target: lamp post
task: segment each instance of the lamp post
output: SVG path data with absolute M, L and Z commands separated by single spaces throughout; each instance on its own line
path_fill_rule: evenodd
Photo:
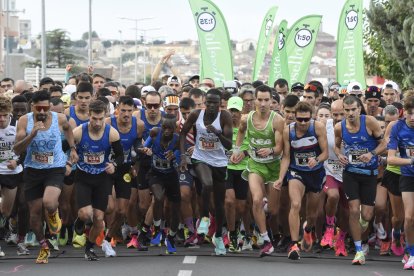
M 153 19 L 153 17 L 143 18 L 130 18 L 123 17 L 119 18 L 119 19 L 131 21 L 135 22 L 135 60 L 134 77 L 134 81 L 137 82 L 137 73 L 138 69 L 137 65 L 138 49 L 138 22 L 141 21 L 146 20 Z
M 120 38 L 120 57 L 119 72 L 119 82 L 122 83 L 122 54 L 123 50 L 122 43 L 122 32 L 123 31 L 119 30 Z
M 143 58 L 143 82 L 146 83 L 146 49 L 144 45 Z M 143 29 L 138 29 L 143 32 L 143 44 L 145 44 L 146 32 L 148 31 L 152 31 L 159 30 L 162 28 L 158 28 L 159 27 L 155 28 Z
M 89 35 L 88 42 L 89 40 L 88 51 L 88 65 L 92 65 L 92 0 L 89 0 Z

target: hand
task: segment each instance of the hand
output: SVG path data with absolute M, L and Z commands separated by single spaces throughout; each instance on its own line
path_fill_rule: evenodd
M 233 153 L 230 158 L 230 162 L 234 164 L 239 164 L 245 157 L 244 152 L 242 151 L 238 151 L 240 152 L 233 152 Z
M 358 161 L 359 160 L 363 162 L 366 163 L 370 162 L 371 158 L 372 160 L 373 155 L 369 152 L 364 154 L 363 154 L 358 157 Z
M 273 188 L 277 190 L 281 190 L 282 184 L 283 184 L 283 180 L 281 179 L 279 179 L 275 181 L 273 185 Z
M 69 176 L 70 175 L 72 170 L 72 166 L 70 164 L 66 164 L 66 165 L 65 169 L 66 167 L 65 176 Z
M 70 152 L 70 159 L 71 163 L 76 164 L 78 162 L 79 158 L 79 157 L 75 149 L 72 148 Z
M 349 162 L 348 158 L 342 154 L 340 154 L 339 153 L 338 158 L 340 162 L 343 166 L 346 166 Z
M 187 165 L 187 161 L 185 157 L 183 157 L 181 158 L 180 167 L 180 171 L 183 172 L 187 171 L 188 169 Z
M 143 153 L 149 156 L 153 156 L 151 155 L 153 154 L 151 148 L 145 148 L 147 147 L 141 149 Z
M 11 160 L 7 161 L 7 168 L 10 170 L 15 170 L 17 166 L 17 161 L 15 160 Z
M 187 149 L 187 154 L 190 156 L 192 156 L 195 146 L 192 146 Z
M 207 127 L 206 125 L 207 132 L 212 133 L 213 133 L 218 136 L 219 136 L 221 132 L 220 132 L 212 125 L 208 125 Z
M 137 177 L 137 171 L 134 166 L 131 166 L 130 170 L 130 174 L 134 177 Z
M 31 133 L 31 134 L 33 137 L 37 135 L 38 130 L 45 129 L 44 123 L 41 121 L 37 121 L 34 125 L 32 130 Z
M 314 157 L 308 159 L 308 167 L 311 168 L 315 167 L 318 163 L 316 160 L 316 158 L 312 158 Z
M 115 172 L 115 167 L 113 163 L 108 162 L 107 164 L 106 162 L 105 172 L 108 174 L 114 174 Z
M 257 150 L 256 153 L 259 157 L 265 157 L 269 156 L 272 152 L 272 149 L 270 148 L 261 148 Z
M 72 64 L 67 64 L 65 69 L 68 73 L 69 72 L 72 70 L 73 66 Z
M 174 152 L 170 150 L 170 151 L 165 152 L 164 155 L 168 161 L 170 161 L 174 159 L 175 157 Z

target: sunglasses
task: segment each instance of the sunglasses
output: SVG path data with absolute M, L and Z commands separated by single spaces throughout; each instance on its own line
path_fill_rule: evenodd
M 307 84 L 304 88 L 304 90 L 309 90 L 313 92 L 316 92 L 317 91 L 317 87 L 316 86 L 311 84 Z
M 45 106 L 35 105 L 33 106 L 34 108 L 37 112 L 41 112 L 43 110 L 44 112 L 48 112 L 50 110 L 50 106 Z
M 148 110 L 154 109 L 158 109 L 160 106 L 160 104 L 151 104 L 147 103 L 146 106 Z
M 339 91 L 340 88 L 338 87 L 331 87 L 329 90 L 333 92 L 334 91 Z
M 360 98 L 364 95 L 360 94 L 351 94 L 349 95 L 355 96 L 359 98 Z
M 299 122 L 308 122 L 312 119 L 309 117 L 305 118 L 297 118 L 295 119 Z
M 347 95 L 343 94 L 339 94 L 339 97 L 343 98 L 344 97 Z

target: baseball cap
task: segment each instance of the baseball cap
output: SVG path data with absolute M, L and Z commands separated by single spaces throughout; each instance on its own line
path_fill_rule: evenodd
M 248 92 L 252 93 L 254 96 L 255 90 L 255 88 L 251 85 L 243 85 L 240 90 L 239 96 L 242 97 L 243 97 L 244 94 Z
M 388 81 L 384 82 L 383 87 L 382 85 L 382 89 L 389 88 L 391 88 L 397 91 L 398 93 L 399 91 L 399 87 L 395 82 L 390 80 L 391 81 Z
M 70 95 L 75 92 L 76 92 L 76 85 L 66 85 L 64 89 L 63 90 L 63 94 L 67 94 Z
M 235 109 L 239 111 L 241 111 L 243 108 L 243 101 L 240 97 L 234 96 L 235 97 L 230 97 L 227 104 L 227 109 Z
M 188 81 L 188 82 L 192 82 L 190 81 L 197 79 L 199 80 L 200 79 L 199 75 L 194 75 L 190 77 Z
M 142 103 L 140 99 L 134 98 L 133 97 L 134 104 L 137 109 L 141 110 L 142 108 Z
M 358 82 L 350 82 L 347 87 L 347 91 L 349 95 L 352 92 L 361 92 L 362 90 L 362 85 Z
M 328 86 L 328 90 L 335 89 L 338 91 L 340 90 L 341 86 L 338 82 L 334 81 L 335 82 L 331 82 Z
M 169 85 L 171 83 L 177 83 L 181 85 L 181 81 L 179 77 L 175 76 L 170 76 L 167 81 L 167 85 Z
M 156 92 L 156 90 L 153 86 L 149 85 L 147 86 L 145 86 L 141 88 L 141 95 L 144 96 L 149 92 Z
M 164 99 L 164 107 L 171 106 L 179 106 L 180 100 L 179 102 L 179 97 L 175 95 L 171 94 L 167 95 Z
M 237 83 L 234 81 L 224 81 L 223 84 L 223 88 L 227 91 L 231 93 L 233 95 L 237 94 L 238 92 Z
M 370 86 L 366 89 L 365 94 L 365 99 L 373 98 L 380 99 L 381 99 L 381 89 L 379 87 L 375 86 Z
M 304 84 L 300 82 L 297 82 L 293 84 L 291 88 L 291 92 L 292 91 L 296 89 L 304 90 Z

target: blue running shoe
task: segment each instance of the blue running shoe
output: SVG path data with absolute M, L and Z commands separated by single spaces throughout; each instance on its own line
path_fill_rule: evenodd
M 152 247 L 153 246 L 161 246 L 161 241 L 162 235 L 161 231 L 156 231 L 154 234 L 153 238 L 152 238 L 150 243 Z
M 166 254 L 176 254 L 175 239 L 173 236 L 168 235 L 166 239 L 165 238 Z

